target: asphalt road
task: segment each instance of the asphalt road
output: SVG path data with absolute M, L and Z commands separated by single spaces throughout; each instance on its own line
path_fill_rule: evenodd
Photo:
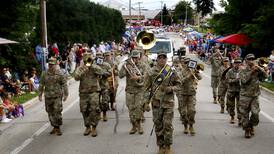
M 153 125 L 151 112 L 145 114 L 146 120 L 143 125 L 145 133 L 142 135 L 129 135 L 130 125 L 127 109 L 125 105 L 125 96 L 124 89 L 126 80 L 122 79 L 118 90 L 117 99 L 117 104 L 119 116 L 119 123 L 116 135 L 113 131 L 115 120 L 115 113 L 112 111 L 108 112 L 109 118 L 108 122 L 100 122 L 98 126 L 98 136 L 94 138 L 90 136 L 83 136 L 84 128 L 83 122 L 79 107 L 78 89 L 79 83 L 74 81 L 70 82 L 69 89 L 70 95 L 68 99 L 64 104 L 63 121 L 64 125 L 62 126 L 63 136 L 58 136 L 48 135 L 52 128 L 49 125 L 43 102 L 39 102 L 35 103 L 27 109 L 25 117 L 13 120 L 13 122 L 8 124 L 0 124 L 0 154 L 14 153 L 27 154 L 59 154 L 63 153 L 72 154 L 83 154 L 87 153 L 96 154 L 149 154 L 156 153 L 158 149 L 154 133 L 152 137 L 148 137 Z M 212 103 L 212 90 L 210 86 L 210 68 L 208 65 L 203 73 L 203 79 L 199 82 L 198 89 L 196 110 L 197 110 L 195 127 L 197 135 L 193 136 L 183 134 L 183 127 L 179 119 L 179 114 L 177 108 L 177 102 L 174 111 L 174 143 L 172 147 L 175 154 L 265 154 L 272 154 L 274 150 L 274 123 L 274 96 L 263 93 L 260 98 L 261 107 L 260 122 L 257 128 L 255 137 L 248 139 L 244 139 L 244 131 L 235 124 L 229 124 L 229 117 L 227 113 L 223 114 L 219 114 L 220 106 Z M 182 41 L 179 36 L 173 33 L 169 33 L 168 36 L 175 40 L 175 48 L 178 49 L 182 45 Z M 188 56 L 196 59 L 194 54 Z

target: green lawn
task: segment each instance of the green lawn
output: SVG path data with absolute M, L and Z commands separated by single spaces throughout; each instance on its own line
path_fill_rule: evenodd
M 266 88 L 272 91 L 274 91 L 274 83 L 262 82 L 261 85 Z
M 37 91 L 35 94 L 26 93 L 21 95 L 22 96 L 16 96 L 12 98 L 12 100 L 18 102 L 18 104 L 22 104 L 28 101 L 37 96 L 38 96 L 38 95 Z

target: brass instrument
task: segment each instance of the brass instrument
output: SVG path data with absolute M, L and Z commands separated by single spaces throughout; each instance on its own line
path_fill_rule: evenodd
M 127 62 L 124 66 L 124 67 L 131 77 L 138 76 L 142 76 L 142 73 L 141 72 L 135 64 L 131 58 L 130 58 L 125 61 Z
M 136 40 L 137 44 L 143 48 L 145 50 L 150 49 L 155 45 L 156 41 L 154 34 L 151 32 L 146 31 L 142 31 L 138 33 Z
M 141 72 L 137 66 L 135 64 L 131 58 L 129 59 L 127 59 L 125 64 L 123 65 L 125 69 L 128 73 L 130 76 L 130 77 L 143 76 Z M 143 84 L 143 81 L 136 81 L 136 84 L 140 86 L 144 85 Z
M 200 63 L 198 65 L 197 63 L 195 70 L 201 72 L 199 71 L 204 71 L 204 65 Z
M 258 65 L 263 68 L 266 68 L 267 67 L 269 63 L 269 59 L 266 57 L 260 57 L 258 61 Z

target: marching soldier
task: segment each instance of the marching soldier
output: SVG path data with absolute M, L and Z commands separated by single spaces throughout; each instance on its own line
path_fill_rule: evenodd
M 193 125 L 195 122 L 195 117 L 196 111 L 195 107 L 196 103 L 196 93 L 198 82 L 198 80 L 201 80 L 202 78 L 199 72 L 201 68 L 200 67 L 199 69 L 197 65 L 196 68 L 191 68 L 186 65 L 189 63 L 189 59 L 185 59 L 185 66 L 183 72 L 182 70 L 181 83 L 179 90 L 178 91 L 180 97 L 178 98 L 179 102 L 179 110 L 182 120 L 181 118 L 183 125 L 184 123 L 184 134 L 188 134 L 189 133 L 193 136 L 195 135 L 195 131 Z
M 111 52 L 107 52 L 105 53 L 104 54 L 105 62 L 109 64 L 110 66 L 111 64 L 111 76 L 107 78 L 108 83 L 109 87 L 109 94 L 110 100 L 111 110 L 115 110 L 114 106 L 113 104 L 115 103 L 117 90 L 119 84 L 118 83 L 118 65 L 114 58 L 116 57 L 112 57 L 112 56 Z
M 226 77 L 228 83 L 227 96 L 227 110 L 231 117 L 230 122 L 232 124 L 236 123 L 235 122 L 234 115 L 235 117 L 235 104 L 236 102 L 237 115 L 239 127 L 241 125 L 240 120 L 239 108 L 240 86 L 240 78 L 239 74 L 240 72 L 241 58 L 237 58 L 234 60 L 233 67 L 227 72 Z
M 229 64 L 229 59 L 228 57 L 224 57 L 223 60 L 223 64 L 220 69 L 221 75 L 220 79 L 220 83 L 218 87 L 218 91 L 220 107 L 221 107 L 220 113 L 224 113 L 225 103 L 226 105 L 225 101 L 226 93 L 227 93 L 228 83 L 226 77 L 227 72 L 231 69 L 231 68 Z
M 173 129 L 172 125 L 174 110 L 174 90 L 175 92 L 180 83 L 179 77 L 178 76 L 167 63 L 167 56 L 164 51 L 160 51 L 157 56 L 157 65 L 152 68 L 150 72 L 146 74 L 145 81 L 145 88 L 147 93 L 151 93 L 149 95 L 145 95 L 146 101 L 146 110 L 150 110 L 148 105 L 150 101 L 152 105 L 153 119 L 155 128 L 155 132 L 157 141 L 157 145 L 159 146 L 159 154 L 172 154 L 171 147 L 173 141 L 172 137 Z
M 50 134 L 55 134 L 59 136 L 63 134 L 62 133 L 60 129 L 60 127 L 62 124 L 62 109 L 63 111 L 62 102 L 62 98 L 65 102 L 68 96 L 68 90 L 67 83 L 66 79 L 61 71 L 58 69 L 56 67 L 57 60 L 54 57 L 50 58 L 48 63 L 49 67 L 47 71 L 42 73 L 40 80 L 39 87 L 39 100 L 42 101 L 42 96 L 44 92 L 45 96 L 45 105 L 46 111 L 48 114 L 51 125 L 54 127 Z
M 141 125 L 141 119 L 143 102 L 142 101 L 144 79 L 145 67 L 142 63 L 139 63 L 140 57 L 140 52 L 136 50 L 131 51 L 131 55 L 123 66 L 119 72 L 119 77 L 122 78 L 126 76 L 126 104 L 128 108 L 129 112 L 130 121 L 132 125 L 132 127 L 129 133 L 130 134 L 134 134 L 138 131 L 139 134 L 143 134 L 143 129 Z
M 219 84 L 220 78 L 220 67 L 222 64 L 222 56 L 219 50 L 217 48 L 217 51 L 211 56 L 213 57 L 210 57 L 209 61 L 212 66 L 211 73 L 211 86 L 213 90 L 213 96 L 214 100 L 213 103 L 216 104 L 217 104 L 217 98 L 218 94 L 217 93 L 217 89 Z
M 254 126 L 257 126 L 259 122 L 259 114 L 260 110 L 259 101 L 260 90 L 259 86 L 259 82 L 268 77 L 267 71 L 257 65 L 254 60 L 255 60 L 255 56 L 252 54 L 248 54 L 245 58 L 247 65 L 240 73 L 240 80 L 241 84 L 240 95 L 240 103 L 239 110 L 241 114 L 242 120 L 242 126 L 245 131 L 245 136 L 246 138 L 250 138 L 251 136 L 255 135 Z
M 102 53 L 101 52 L 97 52 L 96 55 L 95 63 L 101 67 L 103 71 L 103 75 L 100 80 L 99 82 L 100 84 L 100 88 L 101 88 L 99 100 L 100 108 L 103 114 L 103 121 L 107 121 L 107 111 L 109 108 L 110 97 L 109 92 L 109 86 L 108 81 L 107 79 L 112 76 L 112 69 L 110 64 L 106 62 L 104 62 L 104 58 Z
M 150 63 L 148 58 L 146 54 L 147 50 L 143 50 L 142 47 L 138 46 L 137 47 L 136 49 L 140 52 L 140 63 L 145 66 L 145 73 L 147 73 L 150 69 Z M 145 111 L 145 107 L 144 109 L 145 105 L 143 100 L 143 111 L 141 119 L 142 123 L 146 122 L 145 121 L 144 113 Z M 143 91 L 144 93 L 144 90 Z
M 101 76 L 103 71 L 99 65 L 93 64 L 92 59 L 90 54 L 86 54 L 85 56 L 84 54 L 84 65 L 78 67 L 75 73 L 74 77 L 76 81 L 80 81 L 79 91 L 80 101 L 80 111 L 82 114 L 84 120 L 84 124 L 86 128 L 86 129 L 83 135 L 86 136 L 90 134 L 94 137 L 98 136 L 97 135 L 96 127 L 97 127 L 101 112 L 99 104 L 99 92 L 100 90 L 99 81 L 98 77 Z M 89 127 L 92 126 L 92 129 Z

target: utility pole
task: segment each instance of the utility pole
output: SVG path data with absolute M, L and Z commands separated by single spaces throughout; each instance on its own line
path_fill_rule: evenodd
M 140 22 L 141 10 L 140 4 L 144 2 L 137 2 L 139 7 L 139 12 L 138 19 Z
M 46 1 L 44 0 L 40 0 L 40 10 L 41 26 L 41 42 L 42 42 L 41 44 L 43 57 L 42 60 L 42 71 L 45 71 L 46 69 L 46 56 L 48 55 L 47 46 L 47 27 L 46 22 L 47 24 L 46 19 Z
M 162 4 L 163 6 L 163 1 L 159 1 L 161 2 L 161 25 L 163 25 L 163 7 Z
M 186 27 L 187 23 L 187 6 L 188 8 L 187 4 L 186 6 L 185 19 L 184 24 Z
M 131 27 L 131 21 L 132 23 L 131 19 L 132 21 L 131 14 L 131 0 L 129 0 L 129 17 L 130 25 Z

